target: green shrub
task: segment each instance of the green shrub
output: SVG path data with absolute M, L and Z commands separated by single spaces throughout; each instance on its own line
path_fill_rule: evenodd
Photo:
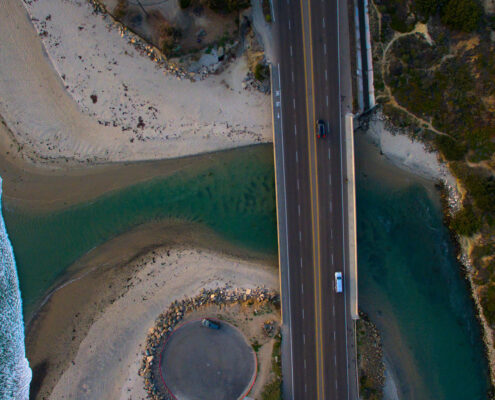
M 113 12 L 113 16 L 118 20 L 120 20 L 127 14 L 128 10 L 128 1 L 126 0 L 118 0 L 117 4 L 114 9 Z
M 403 33 L 411 32 L 414 28 L 414 24 L 407 24 L 407 22 L 403 19 L 396 15 L 392 15 L 391 23 L 390 25 L 393 30 Z
M 476 29 L 479 25 L 482 14 L 482 10 L 480 4 L 475 0 L 449 0 L 442 8 L 442 22 L 447 26 L 452 29 L 466 32 L 470 32 Z
M 465 145 L 461 143 L 457 140 L 455 140 L 445 135 L 437 135 L 435 138 L 435 143 L 440 152 L 441 152 L 448 161 L 455 161 L 462 160 L 465 155 L 467 150 Z
M 269 71 L 269 67 L 266 65 L 260 62 L 255 66 L 254 75 L 255 79 L 261 82 L 268 78 Z
M 207 0 L 207 5 L 214 11 L 219 12 L 228 13 L 241 10 L 250 7 L 250 0 Z
M 420 15 L 424 20 L 428 20 L 432 16 L 436 15 L 440 9 L 441 4 L 441 0 L 414 0 L 413 6 L 416 13 Z
M 486 318 L 490 325 L 493 325 L 495 322 L 495 285 L 490 285 L 485 291 L 481 293 L 481 302 L 483 307 L 483 311 Z
M 453 163 L 452 166 L 453 171 L 459 178 L 466 188 L 473 199 L 476 207 L 483 212 L 483 217 L 490 219 L 490 215 L 495 215 L 495 181 L 493 177 L 486 175 L 485 171 L 467 167 L 466 165 L 462 165 L 458 163 Z
M 470 236 L 479 231 L 481 227 L 481 222 L 479 217 L 475 214 L 471 205 L 467 205 L 455 215 L 452 219 L 450 224 L 450 228 L 460 235 L 466 236 Z
M 179 4 L 180 8 L 184 9 L 188 8 L 191 4 L 192 0 L 179 0 Z
M 479 129 L 473 129 L 468 131 L 465 136 L 468 142 L 469 148 L 472 152 L 469 156 L 469 161 L 474 162 L 478 162 L 490 159 L 492 155 L 495 151 L 495 144 L 492 140 L 493 137 L 495 137 L 495 128 L 481 128 Z
M 262 0 L 262 5 L 263 13 L 267 22 L 272 22 L 270 0 Z

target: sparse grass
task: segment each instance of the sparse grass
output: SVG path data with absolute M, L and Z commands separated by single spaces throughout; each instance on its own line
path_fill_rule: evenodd
M 282 338 L 280 332 L 276 335 L 272 353 L 272 371 L 275 376 L 273 380 L 266 384 L 261 395 L 262 400 L 282 400 L 282 377 L 281 354 L 281 344 Z

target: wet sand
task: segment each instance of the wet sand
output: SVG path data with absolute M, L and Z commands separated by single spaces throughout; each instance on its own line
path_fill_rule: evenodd
M 40 310 L 28 325 L 26 336 L 27 355 L 33 369 L 32 399 L 42 398 L 50 393 L 62 375 L 73 362 L 84 339 L 95 322 L 104 314 L 106 309 L 125 296 L 128 290 L 133 287 L 133 279 L 155 256 L 156 252 L 171 250 L 184 247 L 204 250 L 237 260 L 246 260 L 263 269 L 268 267 L 276 277 L 276 259 L 269 259 L 247 253 L 214 236 L 212 232 L 195 224 L 169 221 L 164 223 L 147 224 L 116 238 L 93 250 L 71 266 L 58 286 L 45 301 Z M 194 265 L 200 277 L 203 264 Z M 174 285 L 180 285 L 180 275 Z M 151 282 L 147 286 L 153 286 L 158 284 Z
M 155 178 L 168 176 L 183 170 L 206 167 L 215 159 L 217 154 L 221 154 L 223 160 L 227 161 L 231 158 L 235 158 L 238 152 L 251 151 L 255 150 L 258 145 L 248 146 L 232 150 L 227 150 L 193 156 L 155 161 L 119 162 L 96 165 L 58 164 L 54 163 L 45 165 L 33 162 L 26 158 L 23 152 L 18 150 L 18 146 L 13 140 L 6 127 L 0 123 L 0 174 L 3 180 L 3 200 L 6 205 L 15 204 L 16 208 L 22 208 L 37 211 L 44 211 L 58 209 L 78 203 L 88 201 L 111 191 L 120 189 L 127 186 Z

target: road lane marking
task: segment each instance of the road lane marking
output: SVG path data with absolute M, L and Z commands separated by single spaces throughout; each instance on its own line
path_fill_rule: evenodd
M 303 344 L 305 344 L 305 335 L 303 332 Z
M 303 264 L 303 260 L 301 256 L 300 259 L 300 266 L 302 270 Z
M 325 78 L 326 82 L 328 80 L 328 76 L 326 68 L 325 70 Z
M 289 18 L 288 23 L 288 27 L 290 31 L 291 29 L 291 21 Z
M 335 318 L 335 304 L 333 304 L 333 315 Z
M 341 99 L 341 82 L 340 59 L 340 29 L 339 2 L 336 2 L 337 40 L 337 49 L 338 93 L 338 99 Z M 340 144 L 341 178 L 341 188 L 342 210 L 342 226 L 344 227 L 344 195 L 343 172 L 343 166 L 342 153 L 343 149 L 342 138 L 342 129 L 340 116 L 342 115 L 341 102 L 339 102 L 339 130 Z M 347 332 L 347 302 L 344 300 L 344 319 L 345 331 L 346 365 L 349 365 L 348 337 Z M 344 269 L 346 264 L 345 247 L 345 238 L 344 229 L 342 229 L 343 245 L 343 260 L 342 264 Z M 350 399 L 349 368 L 346 368 L 347 397 L 348 400 Z
M 302 282 L 301 284 L 301 291 L 303 295 L 304 293 L 304 287 Z
M 331 256 L 332 264 L 333 266 L 334 264 L 334 257 L 333 252 Z
M 299 239 L 300 243 L 302 240 L 302 235 L 300 230 L 299 232 Z
M 329 205 L 329 209 L 331 213 L 332 211 L 332 201 L 330 200 Z
M 335 354 L 334 359 L 334 363 L 336 367 L 337 365 L 337 358 Z M 337 379 L 335 382 L 337 388 Z
M 330 160 L 331 154 L 330 155 L 331 152 L 329 147 L 328 150 L 328 160 Z
M 290 45 L 290 56 L 292 57 L 293 56 L 293 52 L 292 45 Z
M 289 314 L 288 324 L 289 336 L 290 345 L 289 346 L 290 351 L 291 369 L 291 387 L 293 393 L 294 391 L 294 358 L 293 351 L 292 328 L 291 317 L 292 319 L 291 308 L 291 304 L 290 297 L 291 299 L 290 270 L 289 245 L 288 247 L 289 240 L 288 233 L 287 198 L 287 194 L 284 188 L 284 197 L 285 202 L 284 211 L 286 224 L 285 225 L 286 242 L 287 272 L 287 286 L 289 298 L 288 304 Z M 285 172 L 285 151 L 284 147 L 283 122 L 283 118 L 280 121 L 280 132 L 282 151 L 281 150 L 282 160 L 282 164 L 284 187 L 287 188 L 287 184 Z M 277 64 L 278 83 L 279 83 L 278 89 L 281 93 L 280 64 Z M 282 108 L 280 108 L 280 112 L 282 113 Z
M 298 216 L 302 215 L 301 214 L 301 208 L 299 204 L 298 205 Z
M 322 21 L 323 28 L 325 28 L 325 19 L 323 16 Z
M 304 310 L 303 308 L 302 311 L 302 317 L 304 320 L 304 314 L 305 316 Z
M 294 128 L 294 135 L 297 135 L 297 127 L 295 123 Z
M 324 53 L 326 56 L 327 52 L 327 47 L 325 42 L 324 47 Z
M 298 156 L 298 151 L 296 150 L 295 154 L 296 158 L 296 162 L 298 162 L 299 161 Z
M 334 340 L 335 342 L 336 340 L 336 331 L 334 331 L 334 336 L 333 334 Z
M 293 98 L 293 109 L 295 110 L 296 109 L 296 105 L 295 98 Z
M 306 99 L 308 99 L 306 106 L 308 135 L 308 146 L 310 166 L 310 172 L 309 176 L 310 180 L 311 206 L 311 217 L 313 233 L 313 253 L 314 259 L 313 270 L 313 274 L 315 285 L 314 297 L 315 305 L 316 354 L 317 368 L 317 399 L 320 399 L 325 392 L 323 350 L 322 329 L 322 304 L 321 259 L 319 255 L 320 248 L 319 221 L 318 177 L 316 143 L 316 136 L 309 134 L 311 130 L 310 118 L 315 119 L 315 95 L 313 50 L 313 46 L 311 22 L 311 0 L 305 2 L 308 8 L 309 46 L 309 55 L 311 78 L 311 90 L 312 112 L 311 117 L 309 110 L 308 80 L 305 78 Z M 303 49 L 305 77 L 308 77 L 306 46 L 304 8 L 303 0 L 300 0 L 303 41 Z M 313 196 L 313 169 L 315 176 L 315 199 Z M 313 159 L 312 149 L 312 145 L 315 150 Z M 314 206 L 316 209 L 316 215 L 314 211 Z M 316 217 L 316 228 L 315 225 L 315 215 Z
M 329 185 L 331 185 L 331 175 L 329 175 Z
M 327 94 L 326 96 L 326 104 L 327 108 L 329 105 L 329 98 Z
M 306 359 L 304 359 L 304 367 L 306 370 Z
M 297 188 L 298 192 L 300 188 L 299 179 L 300 178 L 297 178 Z

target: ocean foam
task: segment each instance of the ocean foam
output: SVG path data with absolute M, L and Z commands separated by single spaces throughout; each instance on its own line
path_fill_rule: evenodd
M 0 212 L 0 400 L 29 400 L 29 387 L 32 375 L 25 353 L 24 337 L 24 329 L 21 298 L 17 273 L 12 246 L 8 237 L 3 217 Z M 2 193 L 1 188 L 2 181 L 0 177 L 0 202 Z

